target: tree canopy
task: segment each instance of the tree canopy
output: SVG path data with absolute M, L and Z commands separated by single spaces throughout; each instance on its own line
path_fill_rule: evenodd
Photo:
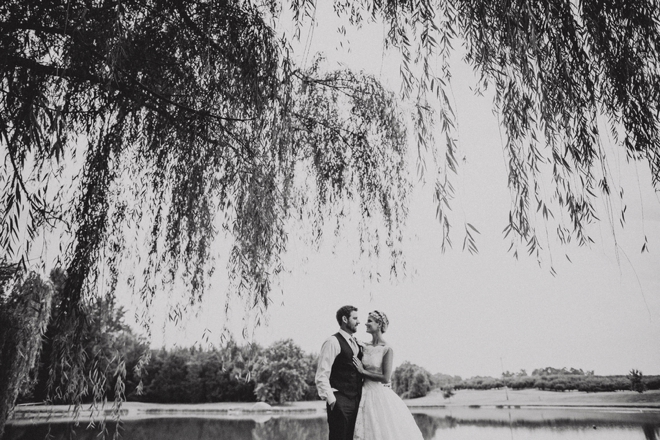
M 241 2 L 135 2 L 9 2 L 0 7 L 2 82 L 0 136 L 5 157 L 1 179 L 3 211 L 0 244 L 9 257 L 27 259 L 30 243 L 43 227 L 66 227 L 62 259 L 67 275 L 55 349 L 78 346 L 85 326 L 84 301 L 99 285 L 99 269 L 110 272 L 110 288 L 115 286 L 129 231 L 142 230 L 148 233 L 144 283 L 134 288 L 147 303 L 159 287 L 183 279 L 192 302 L 203 294 L 207 275 L 212 271 L 211 246 L 219 229 L 233 237 L 229 267 L 234 291 L 256 307 L 267 307 L 271 280 L 281 269 L 279 257 L 286 245 L 285 221 L 290 218 L 310 218 L 319 234 L 324 217 L 332 210 L 341 215 L 341 200 L 352 200 L 366 216 L 382 216 L 389 246 L 395 249 L 409 184 L 405 174 L 405 131 L 392 93 L 385 91 L 375 79 L 348 71 L 321 72 L 317 64 L 303 72 L 290 62 L 286 41 L 279 40 L 257 7 Z
M 313 17 L 314 1 L 295 0 L 291 2 L 220 0 L 166 2 L 155 0 L 96 1 L 20 0 L 0 4 L 0 140 L 0 243 L 4 261 L 28 265 L 32 244 L 44 231 L 63 230 L 61 261 L 67 275 L 56 323 L 59 329 L 53 350 L 68 354 L 61 364 L 75 366 L 86 325 L 85 304 L 104 284 L 115 289 L 122 261 L 139 237 L 147 236 L 139 277 L 131 278 L 134 291 L 148 304 L 157 289 L 181 281 L 193 302 L 203 295 L 212 264 L 214 238 L 222 231 L 232 238 L 228 268 L 232 289 L 252 307 L 266 309 L 273 280 L 282 269 L 280 257 L 287 245 L 289 221 L 308 221 L 313 241 L 321 236 L 324 224 L 356 209 L 362 219 L 361 249 L 391 254 L 393 272 L 400 270 L 400 240 L 411 182 L 406 161 L 408 148 L 407 115 L 402 114 L 396 95 L 384 89 L 376 78 L 349 70 L 327 71 L 319 58 L 306 70 L 295 65 L 291 42 L 274 31 L 284 7 L 291 7 L 295 27 L 304 26 Z M 445 244 L 450 244 L 450 209 L 454 191 L 451 176 L 458 166 L 455 116 L 448 96 L 451 85 L 449 61 L 454 45 L 463 44 L 466 62 L 479 74 L 479 88 L 494 88 L 494 106 L 506 134 L 503 146 L 509 165 L 508 185 L 514 197 L 505 234 L 535 253 L 539 246 L 533 218 L 539 211 L 546 220 L 566 213 L 568 221 L 557 221 L 557 234 L 562 241 L 590 242 L 584 226 L 596 219 L 593 203 L 598 193 L 618 195 L 610 179 L 600 136 L 609 131 L 631 159 L 648 162 L 656 189 L 660 178 L 660 85 L 659 76 L 660 8 L 656 0 L 608 1 L 423 0 L 416 2 L 370 0 L 334 0 L 334 8 L 342 24 L 357 26 L 372 19 L 386 24 L 385 44 L 401 52 L 402 97 L 415 103 L 411 126 L 418 148 L 434 151 L 435 199 Z M 553 194 L 546 200 L 539 189 L 543 180 L 551 181 Z M 465 228 L 469 251 L 477 251 L 469 227 Z
M 631 160 L 645 160 L 650 167 L 653 184 L 657 191 L 660 181 L 659 103 L 660 91 L 660 9 L 657 1 L 509 1 L 424 0 L 419 2 L 376 1 L 336 2 L 338 10 L 356 23 L 374 17 L 388 23 L 387 41 L 401 50 L 403 57 L 404 92 L 421 91 L 422 97 L 435 96 L 440 100 L 439 126 L 446 138 L 445 155 L 437 185 L 438 215 L 445 232 L 445 240 L 449 240 L 449 222 L 445 219 L 455 192 L 446 171 L 456 169 L 456 119 L 448 96 L 450 87 L 449 57 L 455 44 L 462 44 L 465 51 L 464 60 L 473 67 L 479 78 L 476 90 L 494 89 L 494 107 L 506 136 L 502 144 L 509 168 L 508 184 L 513 197 L 506 235 L 527 245 L 530 253 L 537 253 L 539 242 L 533 217 L 537 211 L 546 220 L 566 214 L 569 221 L 558 221 L 556 232 L 561 241 L 568 242 L 575 238 L 581 246 L 592 240 L 585 232 L 585 225 L 597 220 L 593 201 L 600 196 L 621 195 L 608 170 L 608 158 L 602 144 L 603 137 L 610 134 Z M 541 188 L 548 179 L 551 183 L 551 196 L 544 198 Z M 422 73 L 414 77 L 409 67 L 416 59 Z M 434 64 L 428 62 L 435 57 L 440 61 Z

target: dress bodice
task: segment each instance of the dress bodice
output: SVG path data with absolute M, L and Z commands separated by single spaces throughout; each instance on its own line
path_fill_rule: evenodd
M 388 385 L 376 380 L 365 378 L 358 410 L 353 440 L 424 440 L 423 436 L 408 408 L 398 395 Z M 392 349 L 386 345 L 376 345 L 366 344 L 363 349 L 363 355 L 362 362 L 365 370 L 378 374 L 382 374 L 384 356 Z
M 385 354 L 389 348 L 387 345 L 379 345 L 375 346 L 367 343 L 364 347 L 362 362 L 365 369 L 368 371 L 379 374 L 383 374 L 382 368 L 383 358 Z

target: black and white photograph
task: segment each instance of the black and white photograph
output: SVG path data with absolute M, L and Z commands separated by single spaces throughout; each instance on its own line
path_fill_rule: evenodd
M 660 440 L 660 2 L 654 0 L 1 0 L 0 5 L 0 440 L 219 440 Z

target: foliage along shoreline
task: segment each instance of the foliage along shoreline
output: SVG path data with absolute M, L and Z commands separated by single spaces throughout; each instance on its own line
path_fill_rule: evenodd
M 314 379 L 317 362 L 317 355 L 306 353 L 291 340 L 279 341 L 265 348 L 257 344 L 240 345 L 231 339 L 224 347 L 205 350 L 198 348 L 187 348 L 147 350 L 146 343 L 129 332 L 115 339 L 127 349 L 122 355 L 126 376 L 124 383 L 126 401 L 165 404 L 177 403 L 188 404 L 222 402 L 266 402 L 270 404 L 318 400 Z M 547 368 L 534 370 L 529 376 L 524 370 L 514 374 L 507 372 L 499 378 L 477 376 L 465 379 L 440 373 L 432 374 L 423 368 L 406 361 L 394 370 L 392 388 L 404 399 L 422 398 L 438 388 L 447 399 L 457 390 L 490 390 L 507 388 L 513 390 L 534 389 L 559 392 L 566 391 L 606 392 L 628 390 L 660 390 L 660 375 L 635 377 L 631 375 L 599 376 L 590 371 Z M 46 384 L 40 384 L 37 374 L 37 380 L 22 390 L 19 403 L 42 401 Z M 106 397 L 112 399 L 115 386 L 114 368 L 105 368 L 109 373 L 106 379 Z M 140 367 L 146 351 L 149 360 Z M 96 347 L 97 351 L 111 351 L 107 348 Z M 49 403 L 70 403 L 61 399 Z M 122 351 L 121 346 L 114 346 L 113 350 Z

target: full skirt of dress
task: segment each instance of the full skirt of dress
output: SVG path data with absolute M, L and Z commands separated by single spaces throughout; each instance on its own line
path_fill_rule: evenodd
M 354 436 L 354 440 L 423 440 L 423 436 L 407 406 L 401 399 L 390 387 L 386 387 L 382 383 L 369 380 L 365 380 L 362 391 L 362 395 L 358 411 Z

